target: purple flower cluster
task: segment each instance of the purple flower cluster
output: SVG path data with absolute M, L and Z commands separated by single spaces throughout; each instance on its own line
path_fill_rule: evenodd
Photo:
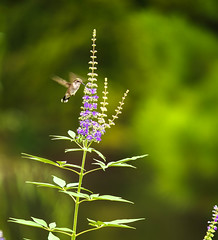
M 0 240 L 5 240 L 4 236 L 3 238 L 3 233 L 0 229 Z
M 86 139 L 89 141 L 97 141 L 97 142 L 101 141 L 101 137 L 103 133 L 104 135 L 105 130 L 103 126 L 97 122 L 99 113 L 95 110 L 97 110 L 97 102 L 99 97 L 95 94 L 97 93 L 97 88 L 92 88 L 88 87 L 93 85 L 93 84 L 89 82 L 86 86 L 84 92 L 86 93 L 83 97 L 83 105 L 82 110 L 80 114 L 79 121 L 80 119 L 80 126 L 77 130 L 77 132 L 81 137 L 82 135 L 82 139 Z
M 217 205 L 215 205 L 212 212 L 213 212 L 212 217 L 212 221 L 208 221 L 209 225 L 207 228 L 207 232 L 205 238 L 204 236 L 204 240 L 211 240 L 214 235 L 214 233 L 217 229 L 216 223 L 217 225 L 218 221 L 218 209 Z

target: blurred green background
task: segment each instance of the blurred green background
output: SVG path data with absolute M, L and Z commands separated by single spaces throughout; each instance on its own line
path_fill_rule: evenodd
M 51 175 L 55 174 L 69 181 L 76 181 L 75 177 L 45 165 L 22 158 L 20 153 L 24 152 L 55 160 L 67 160 L 77 163 L 82 158 L 80 154 L 64 154 L 64 149 L 71 146 L 68 142 L 60 141 L 50 142 L 49 134 L 65 135 L 69 129 L 76 130 L 81 103 L 82 89 L 66 104 L 59 102 L 66 90 L 51 80 L 53 74 L 66 78 L 71 71 L 86 78 L 91 45 L 91 37 L 93 29 L 97 29 L 98 83 L 102 90 L 104 76 L 109 78 L 109 115 L 113 114 L 114 109 L 126 88 L 130 90 L 123 112 L 113 128 L 108 131 L 97 148 L 104 153 L 108 160 L 117 160 L 121 158 L 148 153 L 149 157 L 137 161 L 137 170 L 129 169 L 110 169 L 105 173 L 94 173 L 86 178 L 83 185 L 103 194 L 113 194 L 134 201 L 136 205 L 102 202 L 97 202 L 82 205 L 80 213 L 80 230 L 87 227 L 86 218 L 105 220 L 145 217 L 147 220 L 136 223 L 137 230 L 107 229 L 84 235 L 79 239 L 153 239 L 202 239 L 206 231 L 207 222 L 210 218 L 213 205 L 218 204 L 218 47 L 217 43 L 218 29 L 218 0 L 197 1 L 175 0 L 88 0 L 73 1 L 29 0 L 22 1 L 2 0 L 0 4 L 0 226 L 7 240 L 28 238 L 33 239 L 47 239 L 47 232 L 6 222 L 9 217 L 23 218 L 27 219 L 31 216 L 45 219 L 49 222 L 56 221 L 59 226 L 71 227 L 72 212 L 71 203 L 67 196 L 52 191 L 26 184 L 25 180 L 36 181 L 51 181 Z

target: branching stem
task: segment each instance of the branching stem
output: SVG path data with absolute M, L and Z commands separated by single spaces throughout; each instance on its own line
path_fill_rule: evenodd
M 82 160 L 81 169 L 79 177 L 79 183 L 77 191 L 78 195 L 81 191 L 82 182 L 84 174 L 84 169 L 86 157 L 87 151 L 87 141 L 84 142 L 83 152 L 83 156 Z M 78 214 L 80 201 L 80 197 L 77 197 L 75 203 L 74 215 L 73 224 L 73 231 L 72 238 L 70 239 L 75 240 L 77 235 L 76 234 L 77 226 Z

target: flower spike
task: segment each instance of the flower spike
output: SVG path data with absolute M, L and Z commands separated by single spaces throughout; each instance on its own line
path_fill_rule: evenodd
M 212 217 L 212 221 L 208 221 L 209 225 L 207 228 L 207 229 L 206 236 L 205 234 L 204 240 L 212 240 L 213 237 L 216 230 L 217 230 L 217 226 L 216 226 L 218 222 L 218 209 L 217 205 L 215 205 L 212 212 L 213 212 Z
M 90 72 L 88 74 L 88 82 L 84 88 L 83 105 L 81 108 L 82 110 L 80 114 L 79 121 L 80 125 L 77 131 L 78 135 L 77 137 L 79 141 L 87 140 L 90 142 L 94 141 L 95 142 L 101 142 L 101 136 L 105 133 L 105 129 L 111 127 L 111 125 L 114 125 L 114 121 L 118 116 L 121 112 L 123 104 L 128 92 L 128 89 L 124 95 L 122 100 L 116 110 L 115 109 L 116 114 L 112 116 L 112 120 L 109 119 L 107 124 L 106 122 L 107 114 L 106 115 L 108 103 L 107 100 L 108 91 L 107 90 L 108 86 L 107 78 L 105 78 L 104 85 L 104 89 L 102 98 L 102 102 L 100 102 L 100 113 L 98 110 L 98 100 L 99 96 L 97 94 L 97 78 L 98 74 L 94 72 L 98 69 L 96 66 L 98 63 L 96 60 L 96 52 L 97 54 L 96 45 L 96 31 L 94 28 L 92 39 L 92 47 L 91 54 L 89 64 L 89 68 Z

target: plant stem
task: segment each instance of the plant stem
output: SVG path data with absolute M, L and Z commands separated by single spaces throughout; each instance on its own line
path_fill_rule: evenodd
M 85 142 L 84 145 L 83 152 L 83 156 L 82 160 L 81 169 L 79 176 L 79 183 L 77 191 L 77 193 L 80 193 L 81 191 L 82 182 L 84 174 L 84 169 L 86 157 L 87 151 L 87 142 Z M 78 214 L 80 198 L 78 197 L 77 196 L 75 203 L 74 215 L 73 224 L 73 234 L 71 239 L 74 240 L 76 239 L 77 221 L 78 219 Z

